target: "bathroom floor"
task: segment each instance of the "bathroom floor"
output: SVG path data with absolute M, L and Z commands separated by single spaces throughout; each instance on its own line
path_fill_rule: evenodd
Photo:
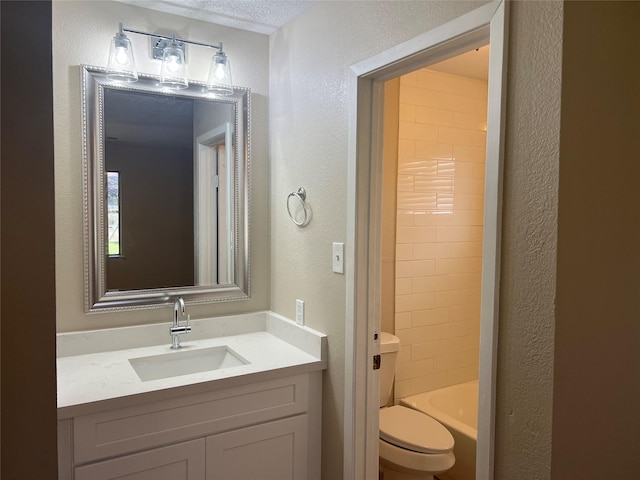
M 382 472 L 379 472 L 379 480 L 384 480 Z M 434 480 L 441 480 L 440 477 L 434 475 Z

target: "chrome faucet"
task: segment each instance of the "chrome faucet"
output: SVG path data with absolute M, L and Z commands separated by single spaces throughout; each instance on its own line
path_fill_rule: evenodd
M 185 313 L 185 305 L 184 301 L 181 297 L 177 297 L 174 303 L 173 314 L 173 324 L 170 330 L 172 340 L 171 349 L 177 350 L 181 348 L 180 341 L 180 335 L 187 333 L 191 331 L 190 320 L 190 315 L 187 315 L 187 323 L 181 325 L 179 321 L 181 317 L 184 317 Z

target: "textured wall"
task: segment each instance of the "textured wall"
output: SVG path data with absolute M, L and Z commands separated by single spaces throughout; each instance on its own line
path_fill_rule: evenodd
M 400 339 L 401 346 L 397 361 L 394 395 L 397 403 L 400 398 L 464 382 L 478 378 L 483 217 L 487 111 L 487 82 L 436 71 L 425 68 L 402 76 L 400 83 L 400 109 L 397 188 L 397 209 L 395 309 L 395 333 Z
M 115 326 L 170 321 L 170 308 L 86 315 L 84 311 L 83 260 L 81 253 L 83 249 L 81 100 L 80 91 L 80 64 L 106 66 L 109 42 L 121 20 L 126 27 L 149 32 L 177 33 L 186 38 L 207 43 L 223 42 L 232 64 L 234 83 L 252 89 L 252 146 L 251 263 L 252 297 L 249 301 L 190 306 L 190 314 L 195 318 L 268 308 L 269 218 L 268 192 L 269 188 L 268 141 L 268 36 L 261 35 L 152 11 L 116 2 L 90 1 L 55 1 L 53 5 L 53 59 L 56 183 L 56 245 L 57 319 L 58 331 L 82 330 Z M 189 78 L 206 81 L 212 49 L 189 46 L 187 56 Z M 139 73 L 159 73 L 159 62 L 148 58 L 148 37 L 130 34 Z
M 631 479 L 640 476 L 640 314 L 640 103 L 640 63 L 638 59 L 640 2 L 567 2 L 564 16 L 560 161 L 557 302 L 554 378 L 552 479 L 559 480 L 578 478 L 587 480 L 604 478 Z
M 499 322 L 497 415 L 496 422 L 496 479 L 547 479 L 550 470 L 555 287 L 558 186 L 558 166 L 562 29 L 562 2 L 511 2 L 508 79 L 507 84 L 507 117 L 503 208 L 502 261 Z

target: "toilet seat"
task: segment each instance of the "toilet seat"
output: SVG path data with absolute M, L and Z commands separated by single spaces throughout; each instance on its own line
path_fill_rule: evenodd
M 387 467 L 390 466 L 396 470 L 402 472 L 415 472 L 435 474 L 447 471 L 452 468 L 455 463 L 455 457 L 453 451 L 443 454 L 428 454 L 411 451 L 394 445 L 379 438 L 379 454 L 380 464 Z
M 379 423 L 380 433 L 380 439 L 391 444 L 404 449 L 425 454 L 445 454 L 451 452 L 454 446 L 454 440 L 450 432 L 441 424 L 430 416 L 409 408 L 399 405 L 380 409 Z

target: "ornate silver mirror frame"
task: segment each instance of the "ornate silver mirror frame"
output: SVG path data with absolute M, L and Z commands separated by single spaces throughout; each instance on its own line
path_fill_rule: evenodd
M 84 189 L 84 207 L 85 312 L 91 312 L 160 307 L 173 302 L 176 296 L 181 296 L 188 303 L 222 302 L 248 299 L 250 294 L 249 243 L 249 218 L 248 205 L 250 194 L 249 174 L 250 160 L 250 93 L 249 89 L 235 87 L 233 95 L 226 97 L 214 97 L 207 93 L 205 84 L 190 81 L 187 89 L 169 92 L 158 86 L 158 77 L 140 74 L 138 82 L 123 84 L 107 79 L 105 69 L 91 66 L 82 66 L 83 163 Z M 233 176 L 229 178 L 232 183 L 227 222 L 231 226 L 227 261 L 230 281 L 198 285 L 194 277 L 194 285 L 156 288 L 116 289 L 108 290 L 107 285 L 107 261 L 109 255 L 107 233 L 106 169 L 105 148 L 107 139 L 105 129 L 105 92 L 108 88 L 131 92 L 141 92 L 193 99 L 234 106 L 234 123 L 227 130 L 233 137 Z M 197 257 L 197 246 L 193 254 Z

